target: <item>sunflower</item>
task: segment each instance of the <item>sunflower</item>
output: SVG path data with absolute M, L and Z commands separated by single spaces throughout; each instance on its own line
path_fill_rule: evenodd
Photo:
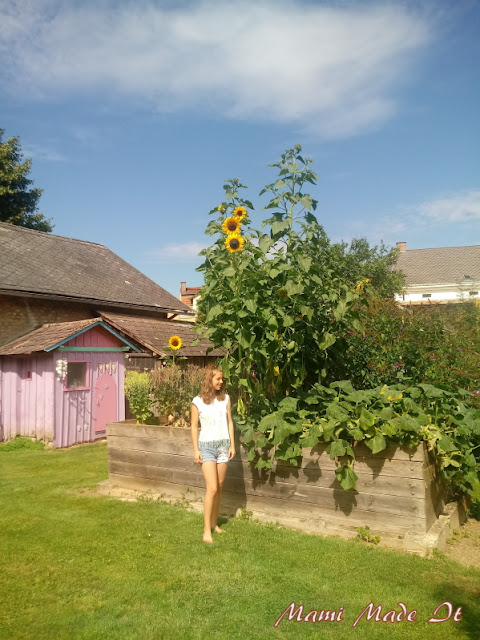
M 228 235 L 225 241 L 225 245 L 228 251 L 232 253 L 242 250 L 245 242 L 244 238 L 238 234 L 233 235 Z
M 228 235 L 236 235 L 240 232 L 241 222 L 238 218 L 234 217 L 229 217 L 224 220 L 222 227 L 223 231 Z
M 247 216 L 247 212 L 244 206 L 239 206 L 234 209 L 233 214 L 237 219 L 242 220 Z
M 222 212 L 224 212 L 224 208 L 222 204 L 217 207 L 217 211 Z
M 182 344 L 182 339 L 178 336 L 171 336 L 169 339 L 169 347 L 174 350 L 177 350 L 181 348 L 183 343 Z

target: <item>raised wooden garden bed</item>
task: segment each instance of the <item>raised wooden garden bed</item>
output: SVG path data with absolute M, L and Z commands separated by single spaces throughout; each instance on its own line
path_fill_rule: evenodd
M 325 451 L 326 444 L 304 450 L 301 468 L 279 462 L 274 471 L 259 470 L 247 463 L 244 449 L 238 444 L 236 457 L 229 465 L 223 491 L 221 512 L 231 516 L 243 508 L 262 521 L 276 522 L 289 527 L 328 535 L 357 536 L 356 528 L 368 526 L 372 535 L 379 535 L 383 544 L 422 553 L 441 545 L 448 532 L 448 525 L 457 526 L 462 517 L 457 505 L 447 507 L 448 515 L 444 515 L 446 492 L 435 466 L 423 445 L 412 451 L 391 444 L 385 451 L 375 455 L 363 445 L 357 446 L 355 470 L 358 476 L 357 490 L 344 491 L 335 477 L 335 463 Z M 165 426 L 148 426 L 121 422 L 107 424 L 109 479 L 98 487 L 103 494 L 121 490 L 130 490 L 155 493 L 166 499 L 187 499 L 195 508 L 201 508 L 205 486 L 200 466 L 193 461 L 190 429 Z

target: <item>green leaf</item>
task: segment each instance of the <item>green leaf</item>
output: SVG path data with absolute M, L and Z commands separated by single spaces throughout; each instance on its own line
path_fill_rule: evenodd
M 257 305 L 254 299 L 252 298 L 245 298 L 244 303 L 246 307 L 251 313 L 255 314 L 257 310 Z
M 355 489 L 358 477 L 351 466 L 345 464 L 335 470 L 335 474 L 337 479 L 341 485 L 344 490 L 348 490 Z
M 230 265 L 223 270 L 223 275 L 228 278 L 235 276 L 236 272 L 235 267 L 234 269 L 233 265 Z
M 312 197 L 309 195 L 304 195 L 300 200 L 300 202 L 305 209 L 309 211 L 312 209 Z
M 344 440 L 339 439 L 334 441 L 327 447 L 327 451 L 329 454 L 331 459 L 345 455 L 346 451 L 345 442 Z
M 375 424 L 375 416 L 364 407 L 362 407 L 359 420 L 360 425 L 363 430 L 367 429 Z
M 290 396 L 289 396 L 285 398 L 278 404 L 278 408 L 284 412 L 292 412 L 296 411 L 298 403 L 298 399 Z
M 280 233 L 285 230 L 288 226 L 288 222 L 286 221 L 277 221 L 272 224 L 272 231 L 273 235 L 276 235 Z
M 283 326 L 286 327 L 292 326 L 294 323 L 294 318 L 288 315 L 284 315 L 282 320 L 283 322 Z
M 314 311 L 313 310 L 313 309 L 304 305 L 301 305 L 300 307 L 300 311 L 305 317 L 306 315 L 309 321 L 312 319 Z
M 445 452 L 451 452 L 456 451 L 458 450 L 456 446 L 450 441 L 448 437 L 444 436 L 437 442 L 437 447 L 440 449 Z
M 273 241 L 270 237 L 269 235 L 265 234 L 260 238 L 259 243 L 259 247 L 262 252 L 266 254 L 272 246 L 273 245 Z
M 317 342 L 319 348 L 323 350 L 326 350 L 336 342 L 336 338 L 334 335 L 327 332 L 323 336 L 321 340 Z
M 217 304 L 210 308 L 210 309 L 207 314 L 207 321 L 211 321 L 212 320 L 222 313 L 223 309 L 221 305 Z
M 371 449 L 374 454 L 378 453 L 386 448 L 386 441 L 383 435 L 379 433 L 372 438 L 365 439 L 365 444 Z
M 288 280 L 285 286 L 285 289 L 289 297 L 290 296 L 291 296 L 303 293 L 304 289 L 304 287 L 301 283 L 297 283 L 293 282 L 290 280 Z
M 310 269 L 312 262 L 312 258 L 302 256 L 298 258 L 298 262 L 300 266 L 303 271 L 308 272 Z

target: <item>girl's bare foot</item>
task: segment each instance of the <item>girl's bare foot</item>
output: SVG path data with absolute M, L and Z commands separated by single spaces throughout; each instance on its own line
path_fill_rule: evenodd
M 226 531 L 220 527 L 218 526 L 214 526 L 216 527 L 212 530 L 218 533 L 225 533 Z
M 205 532 L 203 536 L 202 541 L 206 543 L 213 543 L 213 541 L 212 536 L 210 532 Z

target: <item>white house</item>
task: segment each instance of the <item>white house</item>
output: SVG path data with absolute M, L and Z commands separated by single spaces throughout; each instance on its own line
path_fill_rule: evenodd
M 480 245 L 457 247 L 448 247 L 433 249 L 421 249 L 407 250 L 406 242 L 396 242 L 399 250 L 398 258 L 394 270 L 402 270 L 406 277 L 406 284 L 403 294 L 396 297 L 399 302 L 406 305 L 417 305 L 435 303 L 452 303 L 480 297 Z

